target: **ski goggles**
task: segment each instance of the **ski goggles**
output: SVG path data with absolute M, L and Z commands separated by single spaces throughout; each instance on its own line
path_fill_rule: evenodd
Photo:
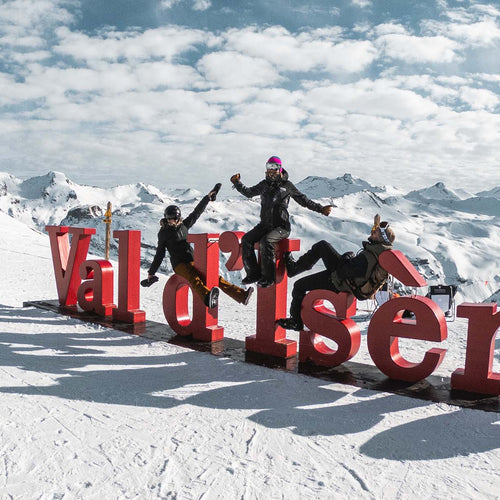
M 378 227 L 378 228 L 380 231 L 382 238 L 383 239 L 385 243 L 389 244 L 391 243 L 386 231 L 389 227 L 389 224 L 385 222 L 382 222 Z
M 276 163 L 271 163 L 267 162 L 266 165 L 266 170 L 277 171 L 281 171 L 282 166 L 280 164 Z

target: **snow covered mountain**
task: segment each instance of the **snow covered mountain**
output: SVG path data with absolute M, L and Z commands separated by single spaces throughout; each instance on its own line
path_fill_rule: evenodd
M 300 207 L 292 201 L 290 205 L 293 238 L 301 238 L 301 249 L 305 250 L 320 239 L 327 239 L 340 251 L 355 250 L 368 235 L 375 214 L 380 213 L 383 220 L 389 221 L 396 232 L 396 245 L 416 266 L 430 284 L 444 283 L 459 285 L 459 299 L 477 302 L 497 300 L 500 294 L 500 274 L 498 260 L 500 253 L 500 187 L 474 195 L 465 191 L 449 189 L 442 183 L 407 193 L 394 187 L 377 187 L 349 174 L 337 178 L 307 177 L 296 186 L 311 198 L 326 204 L 334 203 L 336 207 L 328 218 Z M 108 189 L 75 184 L 61 172 L 50 172 L 44 176 L 21 180 L 7 173 L 0 173 L 0 210 L 31 227 L 43 231 L 46 224 L 94 227 L 98 230 L 92 240 L 91 252 L 97 255 L 104 255 L 105 225 L 102 221 L 107 202 L 112 202 L 113 229 L 137 229 L 142 232 L 143 266 L 148 267 L 154 254 L 159 221 L 167 204 L 178 204 L 186 217 L 205 193 L 190 189 L 177 189 L 163 193 L 154 186 L 142 184 L 116 186 Z M 259 199 L 248 200 L 231 189 L 228 181 L 223 187 L 217 201 L 210 204 L 195 226 L 193 231 L 221 233 L 230 230 L 248 230 L 258 222 Z M 162 270 L 170 273 L 169 262 L 164 262 Z M 112 256 L 116 250 L 116 243 L 112 241 Z M 233 281 L 238 277 L 232 272 Z

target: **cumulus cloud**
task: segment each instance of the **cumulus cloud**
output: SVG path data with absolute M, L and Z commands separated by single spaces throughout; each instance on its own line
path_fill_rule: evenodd
M 422 119 L 438 111 L 438 106 L 430 100 L 424 98 L 418 94 L 409 90 L 401 89 L 387 81 L 381 81 L 375 82 L 366 80 L 351 84 L 331 84 L 326 86 L 312 88 L 304 98 L 305 105 L 312 111 L 319 114 L 332 112 L 337 113 L 356 113 L 366 115 L 373 115 L 392 118 L 400 120 Z
M 223 123 L 223 129 L 231 132 L 286 137 L 300 135 L 301 122 L 307 118 L 307 112 L 299 105 L 301 93 L 295 92 L 288 92 L 284 90 L 264 89 L 258 94 L 256 99 L 251 102 L 244 102 L 234 106 L 231 117 Z
M 457 50 L 461 47 L 454 41 L 442 36 L 422 37 L 412 35 L 398 34 L 383 35 L 377 39 L 377 44 L 386 56 L 392 59 L 399 60 L 409 63 L 450 63 L 460 58 Z
M 39 31 L 46 28 L 49 28 L 57 24 L 69 24 L 75 19 L 66 7 L 70 7 L 73 2 L 65 0 L 7 0 L 2 3 L 2 8 L 0 11 L 0 25 L 3 30 L 10 27 L 20 31 L 28 32 L 32 30 Z
M 240 54 L 236 52 L 215 52 L 203 56 L 198 63 L 197 68 L 206 78 L 211 85 L 224 88 L 233 87 L 269 86 L 275 84 L 280 81 L 282 77 L 272 64 L 265 60 L 258 58 Z
M 476 47 L 487 46 L 492 46 L 500 41 L 500 27 L 494 19 L 486 19 L 481 21 L 468 23 L 458 23 L 454 22 L 450 23 L 431 21 L 424 23 L 424 28 L 427 32 L 438 33 L 458 42 L 464 46 Z
M 230 30 L 226 36 L 228 47 L 243 53 L 249 54 L 267 60 L 283 71 L 307 72 L 313 70 L 348 73 L 361 71 L 374 61 L 376 54 L 376 49 L 370 41 L 366 40 L 354 41 L 342 41 L 342 32 L 337 29 L 325 29 L 293 34 L 283 27 L 275 26 L 262 30 L 255 27 L 239 30 Z
M 176 56 L 182 53 L 193 49 L 199 44 L 209 43 L 213 35 L 201 30 L 192 30 L 171 26 L 162 28 L 152 29 L 141 32 L 133 31 L 129 32 L 113 31 L 108 31 L 96 36 L 92 36 L 79 32 L 74 32 L 65 27 L 60 28 L 55 32 L 59 38 L 59 44 L 53 49 L 56 53 L 72 57 L 76 59 L 90 62 L 100 60 L 117 61 L 122 58 L 133 60 L 140 60 L 156 58 L 163 58 L 170 61 Z
M 192 0 L 192 9 L 196 11 L 203 11 L 208 9 L 212 6 L 211 0 Z M 167 10 L 175 6 L 184 2 L 186 0 L 161 0 L 160 4 L 160 8 Z
M 372 6 L 373 3 L 372 0 L 351 0 L 351 3 L 352 5 L 357 7 L 364 8 Z
M 378 37 L 386 35 L 391 35 L 395 34 L 402 35 L 408 35 L 408 31 L 406 27 L 400 24 L 394 23 L 384 23 L 378 25 L 374 27 L 372 31 Z
M 193 10 L 204 11 L 210 8 L 211 6 L 212 5 L 210 0 L 195 0 L 193 6 Z
M 493 111 L 499 106 L 500 100 L 498 95 L 486 89 L 474 88 L 469 87 L 465 87 L 460 90 L 460 98 L 466 103 L 473 109 L 477 110 L 484 109 L 491 111 Z
M 71 24 L 75 19 L 67 8 L 71 6 L 72 2 L 63 0 L 7 0 L 2 2 L 0 10 L 0 60 L 7 62 L 21 65 L 32 60 L 39 60 L 44 59 L 49 46 L 47 38 L 58 26 Z
M 354 29 L 349 25 L 293 30 L 274 25 L 231 28 L 215 31 L 174 26 L 122 30 L 107 28 L 95 32 L 75 30 L 71 4 L 60 0 L 7 0 L 0 11 L 0 55 L 5 64 L 0 72 L 0 149 L 12 168 L 38 164 L 42 170 L 52 168 L 85 173 L 89 165 L 135 182 L 145 176 L 152 183 L 183 182 L 182 169 L 171 167 L 188 164 L 204 165 L 207 177 L 235 173 L 225 171 L 227 151 L 237 151 L 243 165 L 277 151 L 296 172 L 329 176 L 350 171 L 374 181 L 375 172 L 391 170 L 391 181 L 396 184 L 398 171 L 405 182 L 405 169 L 431 169 L 438 178 L 460 159 L 461 164 L 493 169 L 498 164 L 500 75 L 491 51 L 499 41 L 495 7 L 477 4 L 453 11 L 449 16 L 412 25 L 397 19 L 374 25 L 367 15 Z M 463 71 L 461 64 L 470 60 L 473 47 L 474 57 L 489 56 L 494 61 L 476 73 Z M 209 1 L 163 0 L 164 9 L 183 3 L 191 9 L 214 8 Z M 372 3 L 359 0 L 357 7 L 370 7 Z M 202 182 L 204 174 L 191 181 Z

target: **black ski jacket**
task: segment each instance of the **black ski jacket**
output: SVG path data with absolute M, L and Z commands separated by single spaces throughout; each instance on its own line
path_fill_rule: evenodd
M 156 253 L 153 261 L 148 271 L 149 275 L 154 275 L 161 264 L 167 250 L 169 254 L 171 263 L 173 270 L 180 263 L 185 263 L 192 262 L 194 258 L 193 250 L 191 244 L 187 241 L 188 233 L 188 229 L 192 227 L 206 208 L 209 202 L 208 194 L 198 204 L 190 215 L 184 219 L 176 226 L 170 226 L 166 225 L 159 230 L 158 235 L 158 244 Z
M 288 173 L 283 168 L 282 178 L 272 182 L 266 179 L 251 187 L 246 187 L 239 180 L 234 184 L 235 188 L 242 194 L 248 198 L 260 195 L 261 199 L 261 207 L 260 216 L 261 224 L 272 229 L 281 227 L 290 232 L 291 226 L 289 221 L 288 204 L 291 197 L 300 205 L 318 213 L 322 213 L 322 205 L 311 200 L 305 195 L 298 190 L 292 182 L 288 180 Z
M 331 273 L 331 281 L 336 289 L 340 291 L 352 292 L 353 285 L 360 286 L 366 283 L 373 273 L 378 262 L 378 258 L 383 251 L 392 249 L 392 245 L 377 242 L 367 241 L 362 241 L 363 248 L 358 254 L 351 258 L 343 259 L 336 269 Z

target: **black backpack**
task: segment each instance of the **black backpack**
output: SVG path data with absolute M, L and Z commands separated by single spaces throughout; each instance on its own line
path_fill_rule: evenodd
M 362 286 L 355 283 L 354 279 L 350 279 L 346 280 L 354 296 L 359 300 L 363 300 L 372 299 L 377 291 L 381 289 L 388 279 L 388 272 L 377 262 L 369 276 L 367 281 Z

